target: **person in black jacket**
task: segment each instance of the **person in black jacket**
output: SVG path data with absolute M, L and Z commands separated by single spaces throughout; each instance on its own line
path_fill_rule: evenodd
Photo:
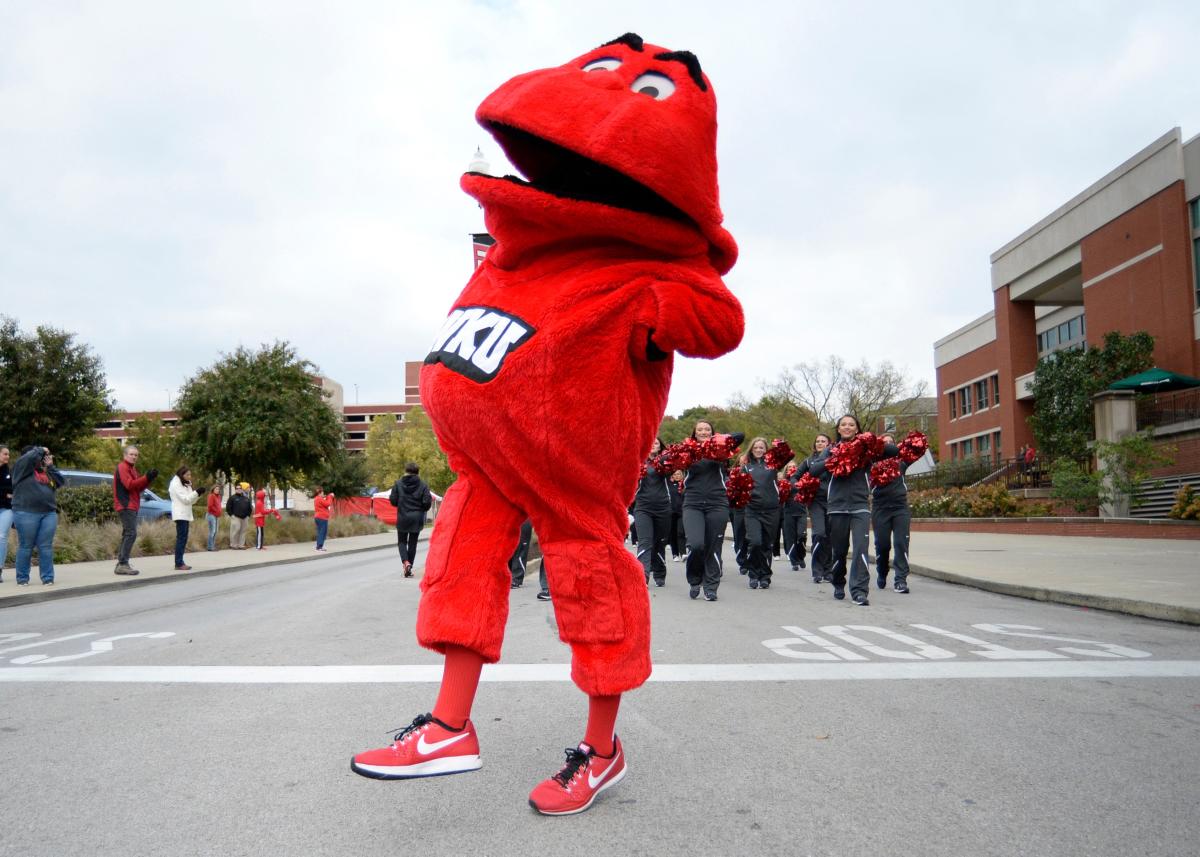
M 741 575 L 747 575 L 749 571 L 746 535 L 746 508 L 736 508 L 731 505 L 729 511 L 730 522 L 732 529 L 734 557 Z M 742 452 L 736 459 L 735 468 L 742 468 L 746 465 L 747 454 Z
M 9 464 L 10 458 L 10 449 L 6 446 L 0 445 L 0 583 L 3 579 L 3 571 L 7 558 L 8 552 L 9 534 L 12 527 L 12 478 Z
M 911 516 L 904 477 L 909 465 L 906 461 L 899 461 L 900 476 L 886 485 L 873 486 L 871 490 L 872 526 L 875 541 L 876 557 L 877 585 L 879 589 L 885 589 L 889 572 L 889 560 L 894 547 L 894 588 L 897 593 L 905 594 L 909 592 L 907 584 Z M 883 435 L 886 444 L 894 444 L 894 438 L 890 435 Z
M 775 534 L 779 527 L 780 509 L 776 469 L 769 466 L 766 461 L 767 443 L 764 437 L 756 437 L 751 441 L 747 458 L 743 470 L 750 475 L 754 483 L 745 517 L 747 563 L 750 589 L 768 589 L 771 582 L 771 562 Z
M 661 587 L 665 585 L 666 578 L 665 551 L 670 532 L 672 487 L 668 477 L 658 472 L 654 467 L 664 448 L 661 439 L 656 436 L 644 466 L 645 473 L 639 481 L 634 502 L 634 524 L 637 534 L 637 556 L 642 564 L 648 586 L 652 577 L 656 586 Z
M 729 504 L 725 487 L 725 462 L 707 459 L 694 462 L 688 469 L 684 481 L 683 521 L 688 551 L 686 574 L 690 587 L 689 597 L 696 600 L 702 589 L 706 601 L 715 602 L 722 572 L 721 554 L 725 530 L 729 522 Z M 712 424 L 705 419 L 696 422 L 691 436 L 695 440 L 702 442 L 715 437 Z M 731 436 L 738 445 L 744 440 L 744 434 L 736 433 Z
M 229 541 L 232 550 L 245 550 L 245 540 L 249 519 L 253 510 L 253 505 L 246 491 L 251 486 L 245 482 L 238 482 L 226 503 L 225 510 L 230 519 Z
M 829 486 L 826 495 L 828 532 L 833 563 L 832 573 L 835 599 L 844 599 L 847 576 L 847 552 L 853 552 L 850 568 L 850 589 L 853 603 L 858 606 L 869 606 L 868 598 L 870 581 L 866 561 L 868 534 L 870 522 L 868 473 L 871 462 L 867 461 L 849 473 L 841 476 L 830 474 Z M 861 431 L 857 417 L 845 414 L 838 421 L 835 447 L 853 441 Z M 885 444 L 883 453 L 885 457 L 898 455 L 899 449 L 893 444 Z M 814 465 L 818 470 L 826 472 L 829 457 L 825 456 Z
M 792 488 L 792 493 L 782 509 L 782 532 L 785 555 L 788 559 L 794 572 L 805 567 L 808 508 L 795 499 L 795 486 L 800 477 L 799 464 L 794 461 L 788 463 L 784 470 L 785 478 Z
M 432 507 L 432 496 L 427 484 L 419 478 L 419 467 L 414 461 L 405 464 L 405 473 L 394 485 L 388 501 L 397 508 L 397 528 L 398 544 L 405 577 L 413 577 L 413 567 L 419 535 L 424 526 L 427 511 Z
M 799 464 L 796 477 L 807 473 L 819 479 L 821 483 L 816 495 L 808 507 L 808 516 L 811 522 L 812 538 L 812 580 L 816 585 L 832 578 L 830 572 L 830 553 L 827 529 L 826 503 L 830 474 L 819 464 L 828 457 L 831 440 L 828 435 L 821 433 L 814 439 L 812 455 Z
M 29 585 L 33 548 L 38 550 L 39 575 L 43 585 L 54 585 L 53 544 L 58 522 L 56 492 L 65 480 L 54 465 L 53 456 L 49 449 L 39 446 L 25 448 L 20 458 L 12 465 L 12 505 L 14 525 L 18 534 L 18 549 L 16 559 L 16 581 L 18 585 Z

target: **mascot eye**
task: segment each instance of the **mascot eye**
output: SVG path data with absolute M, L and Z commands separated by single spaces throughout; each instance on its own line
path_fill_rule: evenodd
M 588 72 L 603 70 L 615 71 L 623 63 L 618 58 L 601 58 L 592 61 L 585 65 L 581 70 Z
M 638 77 L 633 83 L 631 88 L 634 92 L 647 95 L 659 100 L 664 100 L 673 94 L 676 87 L 670 78 L 663 74 L 652 72 L 648 72 Z

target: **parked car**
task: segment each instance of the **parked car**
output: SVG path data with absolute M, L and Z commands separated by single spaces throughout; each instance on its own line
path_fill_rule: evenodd
M 139 520 L 146 520 L 171 519 L 171 502 L 158 496 L 152 490 L 144 489 L 141 496 L 141 502 L 138 515 Z M 100 484 L 108 485 L 110 492 L 114 474 L 106 473 L 72 470 L 61 470 L 67 487 Z

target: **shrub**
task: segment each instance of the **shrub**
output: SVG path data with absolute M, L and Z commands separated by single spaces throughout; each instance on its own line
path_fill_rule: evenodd
M 967 518 L 978 517 L 1029 517 L 1050 515 L 1049 505 L 1021 500 L 1012 496 L 1003 484 L 990 484 L 968 488 L 941 488 L 910 492 L 911 514 L 916 518 L 947 517 Z
M 1176 496 L 1174 505 L 1168 514 L 1169 517 L 1182 520 L 1200 520 L 1200 496 L 1197 495 L 1193 486 L 1189 484 L 1180 489 Z
M 117 515 L 113 507 L 113 496 L 111 486 L 106 484 L 86 485 L 65 487 L 55 492 L 60 518 L 73 522 L 89 522 L 100 524 L 117 519 Z
M 1083 465 L 1066 458 L 1060 458 L 1054 462 L 1051 472 L 1052 487 L 1051 496 L 1055 501 L 1071 508 L 1078 513 L 1093 511 L 1108 499 L 1105 493 L 1101 474 L 1087 471 Z

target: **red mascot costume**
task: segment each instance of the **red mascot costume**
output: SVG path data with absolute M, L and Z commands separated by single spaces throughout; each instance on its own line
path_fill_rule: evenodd
M 480 767 L 478 741 L 469 716 L 482 665 L 500 658 L 510 590 L 508 566 L 523 520 L 530 517 L 541 544 L 560 636 L 572 649 L 572 679 L 591 699 L 586 736 L 560 772 L 534 788 L 529 803 L 542 814 L 579 813 L 626 772 L 624 753 L 613 731 L 620 695 L 643 684 L 651 672 L 649 604 L 642 567 L 623 546 L 629 501 L 667 405 L 674 353 L 715 359 L 739 345 L 743 330 L 742 309 L 720 278 L 735 262 L 737 246 L 721 225 L 717 180 L 715 96 L 694 55 L 649 45 L 628 33 L 562 66 L 518 75 L 486 98 L 476 116 L 527 179 L 467 173 L 461 186 L 481 203 L 495 244 L 454 304 L 421 373 L 421 397 L 457 480 L 445 495 L 429 549 L 417 622 L 419 643 L 447 656 L 443 681 L 433 713 L 419 716 L 389 747 L 356 755 L 351 767 L 362 775 L 392 779 L 455 773 Z

